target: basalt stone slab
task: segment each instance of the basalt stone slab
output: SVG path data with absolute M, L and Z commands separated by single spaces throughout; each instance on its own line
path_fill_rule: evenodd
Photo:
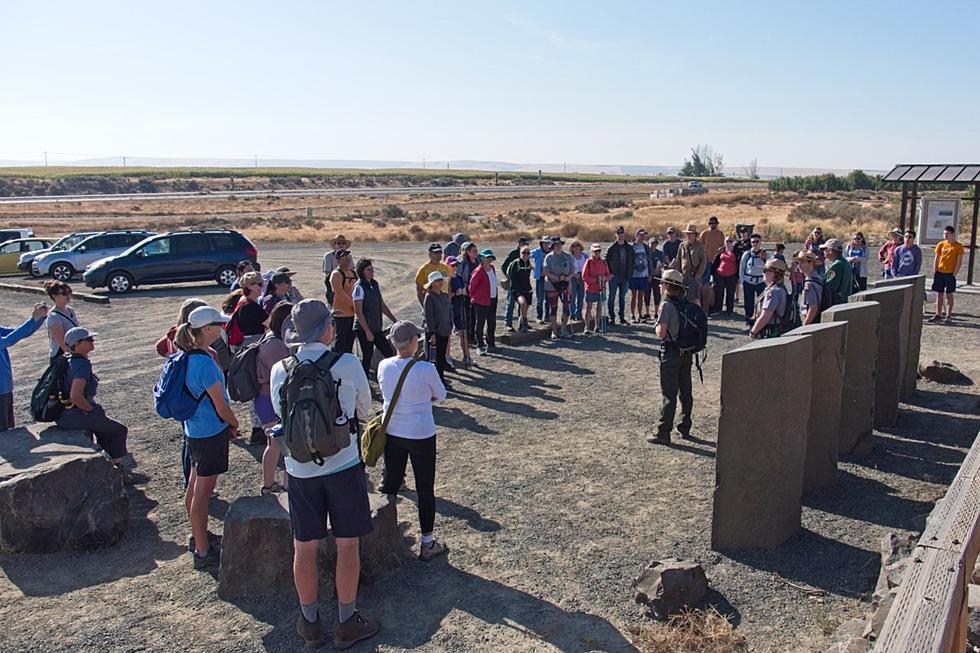
M 225 516 L 218 581 L 218 594 L 224 598 L 248 595 L 264 595 L 292 591 L 293 543 L 287 493 L 276 495 L 238 498 L 232 503 Z M 376 576 L 386 569 L 399 563 L 405 552 L 404 539 L 398 526 L 396 506 L 387 496 L 369 493 L 373 533 L 360 538 L 361 575 L 369 578 Z M 336 550 L 333 537 L 329 535 L 321 543 L 319 554 L 319 568 L 322 579 L 333 579 L 336 560 Z
M 838 455 L 870 453 L 874 412 L 878 346 L 878 326 L 881 307 L 877 302 L 867 301 L 836 305 L 822 312 L 821 323 L 847 322 L 847 332 L 843 390 L 841 396 L 841 418 L 838 436 Z
M 878 351 L 875 384 L 874 417 L 874 427 L 890 427 L 896 423 L 904 372 L 903 366 L 904 354 L 902 335 L 903 316 L 907 320 L 912 285 L 905 284 L 893 287 L 869 290 L 857 293 L 850 297 L 850 302 L 874 301 L 880 304 L 878 335 Z
M 807 444 L 803 483 L 803 491 L 834 487 L 837 482 L 837 465 L 846 354 L 847 324 L 842 322 L 829 322 L 807 325 L 791 330 L 783 337 L 808 336 L 812 339 L 812 361 L 810 414 L 806 430 Z
M 874 289 L 898 286 L 909 284 L 913 286 L 910 305 L 909 316 L 908 344 L 906 351 L 906 363 L 901 396 L 902 400 L 907 400 L 916 389 L 920 356 L 926 281 L 926 276 L 921 274 L 916 276 L 882 280 L 878 281 L 873 284 Z
M 0 550 L 36 553 L 95 548 L 115 544 L 123 535 L 128 524 L 129 501 L 120 472 L 92 443 L 90 435 L 86 431 L 64 430 L 49 425 L 36 425 L 26 428 L 16 428 L 0 433 Z
M 796 336 L 755 341 L 724 354 L 722 361 L 721 406 L 716 461 L 716 478 L 712 526 L 712 545 L 714 549 L 770 547 L 778 546 L 798 531 L 801 523 L 801 500 L 806 452 L 806 431 L 800 425 L 809 419 L 812 367 L 812 338 Z

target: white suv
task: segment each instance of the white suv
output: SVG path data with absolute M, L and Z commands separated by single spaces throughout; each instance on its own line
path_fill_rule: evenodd
M 100 259 L 121 253 L 133 245 L 155 234 L 151 232 L 141 231 L 105 231 L 88 237 L 66 251 L 52 251 L 35 257 L 31 264 L 31 274 L 36 277 L 49 274 L 55 279 L 68 282 L 75 274 L 83 272 L 88 265 Z

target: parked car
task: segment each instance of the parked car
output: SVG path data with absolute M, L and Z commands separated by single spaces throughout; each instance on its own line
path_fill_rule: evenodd
M 92 264 L 86 271 L 83 278 L 86 285 L 92 288 L 108 287 L 111 293 L 125 293 L 140 285 L 212 280 L 225 287 L 230 287 L 236 278 L 236 264 L 243 260 L 256 261 L 257 249 L 243 234 L 229 230 L 201 230 L 173 232 L 149 238 L 119 255 L 102 259 Z
M 8 241 L 0 245 L 0 274 L 9 274 L 18 272 L 18 263 L 23 253 L 30 253 L 42 250 L 48 248 L 52 245 L 52 241 L 46 239 L 34 238 L 25 238 Z
M 69 249 L 89 236 L 99 232 L 75 232 L 59 239 L 54 244 L 47 248 L 39 250 L 29 250 L 21 255 L 17 264 L 17 269 L 26 273 L 33 273 L 32 263 L 35 257 L 53 251 L 64 251 Z
M 688 182 L 688 188 L 692 189 L 699 188 L 703 188 L 703 183 L 697 180 L 693 180 Z
M 18 239 L 30 238 L 34 236 L 32 229 L 0 229 L 0 244 L 11 240 Z
M 54 251 L 35 257 L 32 263 L 32 275 L 37 276 L 50 275 L 57 280 L 68 281 L 77 273 L 84 271 L 86 267 L 96 260 L 121 253 L 155 233 L 142 230 L 133 230 L 131 231 L 104 231 L 88 237 L 66 251 Z

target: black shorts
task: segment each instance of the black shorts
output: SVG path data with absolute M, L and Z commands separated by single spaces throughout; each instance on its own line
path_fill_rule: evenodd
M 468 329 L 470 308 L 469 299 L 467 296 L 457 296 L 452 299 L 452 304 L 453 326 L 458 331 L 464 331 Z
M 229 431 L 226 429 L 216 435 L 204 438 L 186 438 L 187 448 L 192 466 L 196 471 L 198 477 L 205 477 L 218 475 L 228 471 L 229 447 Z
M 531 305 L 533 297 L 532 291 L 517 291 L 512 293 L 515 302 L 517 302 L 518 298 L 524 298 L 527 305 Z
M 932 287 L 933 292 L 953 294 L 956 289 L 956 276 L 952 273 L 935 272 Z
M 345 538 L 355 538 L 370 534 L 373 530 L 366 478 L 363 464 L 357 464 L 347 469 L 333 474 L 308 478 L 289 476 L 287 489 L 291 522 L 294 540 L 305 542 L 326 538 L 329 527 L 334 537 Z

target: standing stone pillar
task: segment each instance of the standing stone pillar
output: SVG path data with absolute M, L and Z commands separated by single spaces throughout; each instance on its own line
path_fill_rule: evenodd
M 809 336 L 812 340 L 812 362 L 810 414 L 806 429 L 806 454 L 803 481 L 803 492 L 836 486 L 839 438 L 846 356 L 847 324 L 843 322 L 829 322 L 807 325 L 791 330 L 782 337 Z
M 912 284 L 913 288 L 911 295 L 908 337 L 908 343 L 906 351 L 905 372 L 901 395 L 901 400 L 908 400 L 916 389 L 918 374 L 926 283 L 926 275 L 922 274 L 916 276 L 879 280 L 873 284 L 874 289 L 899 286 L 907 284 Z
M 794 535 L 801 526 L 801 501 L 806 445 L 805 425 L 809 417 L 812 367 L 812 339 L 808 337 L 782 337 L 751 342 L 722 356 L 721 410 L 716 459 L 716 478 L 712 526 L 712 549 L 775 547 Z
M 837 322 L 847 322 L 844 381 L 841 399 L 841 418 L 839 431 L 838 448 L 840 455 L 870 453 L 872 438 L 878 346 L 878 328 L 880 309 L 879 303 L 866 301 L 836 305 L 822 312 L 822 323 Z
M 888 427 L 896 424 L 900 392 L 904 378 L 904 370 L 903 366 L 904 350 L 902 339 L 903 315 L 907 319 L 911 299 L 912 285 L 906 285 L 863 291 L 850 296 L 849 302 L 875 301 L 880 304 L 878 335 L 878 355 L 875 386 L 874 427 Z

